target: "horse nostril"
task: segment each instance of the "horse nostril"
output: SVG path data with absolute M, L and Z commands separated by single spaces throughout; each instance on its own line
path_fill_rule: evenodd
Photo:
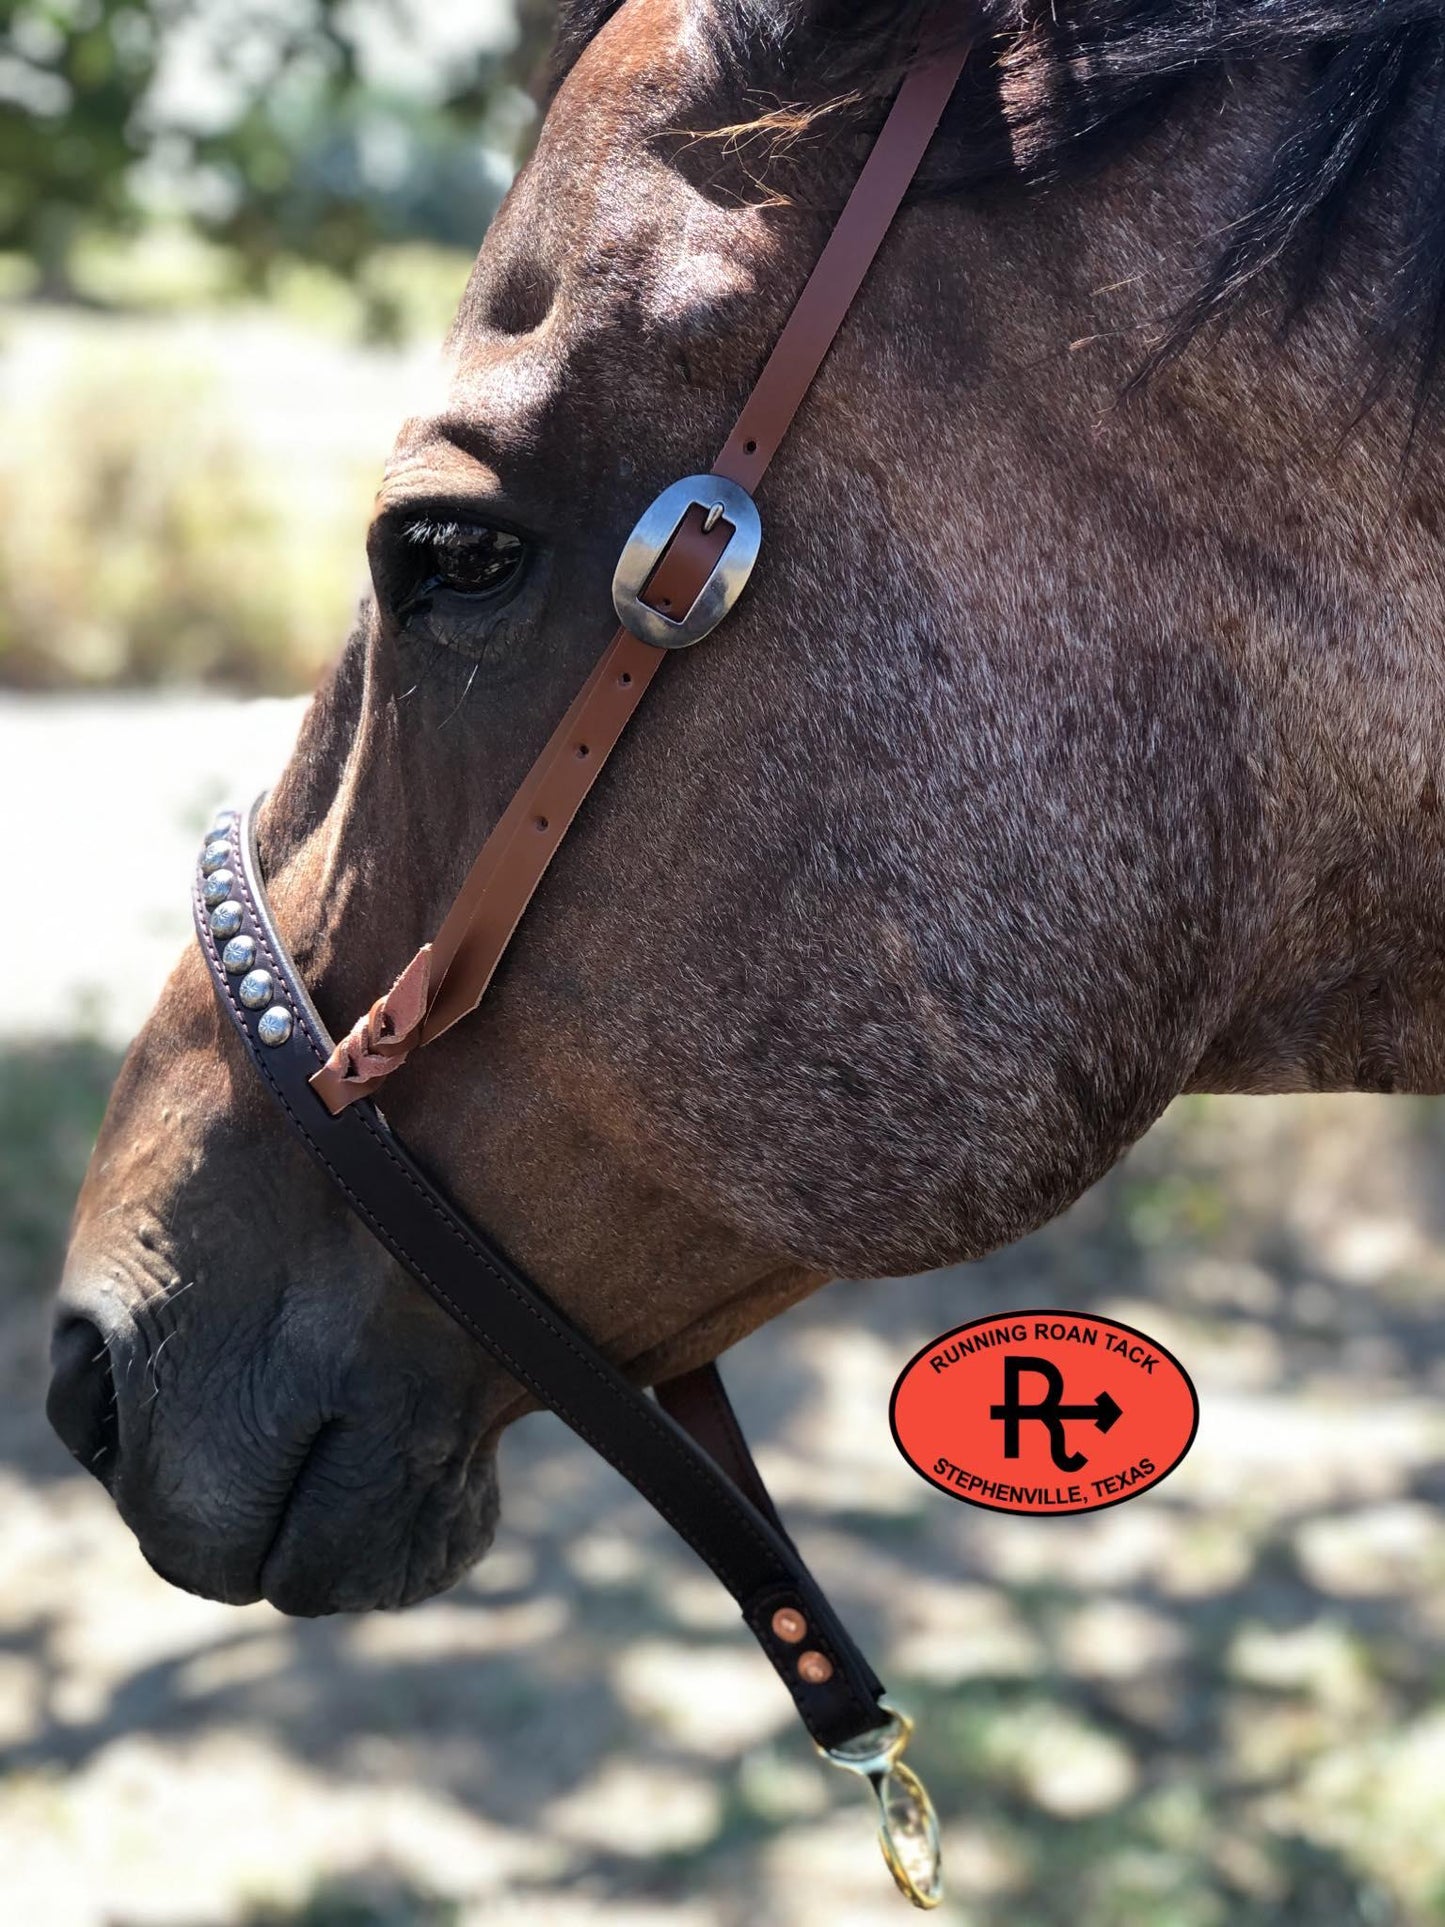
M 105 1484 L 114 1466 L 118 1435 L 114 1378 L 107 1344 L 97 1326 L 84 1317 L 72 1316 L 57 1325 L 51 1345 L 52 1373 L 46 1408 L 50 1423 L 77 1461 Z

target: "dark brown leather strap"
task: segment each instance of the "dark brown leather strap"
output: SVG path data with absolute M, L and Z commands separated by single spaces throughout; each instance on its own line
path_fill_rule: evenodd
M 253 810 L 243 822 L 229 815 L 207 847 L 192 893 L 197 934 L 218 999 L 296 1135 L 367 1226 L 447 1312 L 515 1378 L 620 1471 L 698 1553 L 738 1602 L 745 1621 L 788 1689 L 808 1730 L 821 1746 L 834 1747 L 883 1725 L 882 1687 L 779 1524 L 720 1387 L 697 1377 L 672 1393 L 698 1425 L 701 1444 L 613 1365 L 447 1198 L 404 1148 L 371 1101 L 331 1115 L 308 1086 L 333 1046 L 269 913 L 255 845 Z
M 715 1362 L 658 1384 L 655 1395 L 663 1408 L 716 1463 L 785 1537 L 787 1532 L 755 1463 Z
M 426 945 L 339 1045 L 312 1081 L 317 1093 L 333 1113 L 376 1090 L 417 1044 L 431 1041 L 476 1008 L 564 836 L 667 653 L 620 629 L 481 849 L 434 941 Z M 713 473 L 750 491 L 757 486 L 790 426 L 880 246 L 931 141 L 966 59 L 967 45 L 957 43 L 926 58 L 906 76 L 851 194 L 714 466 Z M 648 584 L 644 599 L 659 609 L 686 610 L 698 596 L 726 538 L 720 528 L 705 534 L 696 515 L 682 525 Z

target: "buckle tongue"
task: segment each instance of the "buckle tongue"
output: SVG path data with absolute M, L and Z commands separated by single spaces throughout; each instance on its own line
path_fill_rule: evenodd
M 883 1701 L 887 1723 L 837 1747 L 822 1750 L 832 1763 L 868 1781 L 878 1802 L 880 1850 L 897 1886 L 915 1907 L 926 1910 L 936 1907 L 943 1898 L 942 1854 L 937 1817 L 925 1786 L 901 1758 L 913 1729 L 912 1720 Z
M 684 478 L 668 487 L 646 509 L 626 541 L 613 578 L 613 604 L 621 624 L 641 640 L 662 648 L 686 647 L 710 633 L 730 611 L 740 597 L 755 564 L 762 538 L 759 514 L 748 492 L 720 475 L 698 475 Z M 647 588 L 688 514 L 694 508 L 703 511 L 702 532 L 709 535 L 721 520 L 730 530 L 727 542 L 689 607 L 675 617 L 645 601 Z

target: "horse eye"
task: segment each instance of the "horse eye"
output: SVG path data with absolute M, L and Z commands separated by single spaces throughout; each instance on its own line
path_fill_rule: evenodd
M 527 554 L 525 541 L 508 531 L 478 524 L 417 522 L 403 530 L 403 542 L 412 566 L 407 569 L 409 579 L 397 613 L 404 619 L 439 590 L 480 601 L 497 597 L 516 580 Z

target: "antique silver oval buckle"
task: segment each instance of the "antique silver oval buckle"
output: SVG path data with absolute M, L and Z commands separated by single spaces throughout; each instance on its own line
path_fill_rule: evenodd
M 646 509 L 624 544 L 613 578 L 613 602 L 620 623 L 635 636 L 660 648 L 688 647 L 710 633 L 734 607 L 748 581 L 760 550 L 762 524 L 751 496 L 737 484 L 715 475 L 694 475 L 671 484 Z M 643 600 L 648 588 L 691 509 L 703 510 L 703 533 L 709 533 L 721 523 L 729 530 L 727 543 L 689 608 L 676 616 Z
M 889 1717 L 886 1724 L 833 1749 L 820 1749 L 832 1763 L 868 1781 L 878 1801 L 880 1846 L 885 1860 L 899 1890 L 919 1909 L 935 1908 L 943 1898 L 942 1852 L 937 1817 L 925 1786 L 901 1760 L 913 1728 L 913 1721 L 884 1702 L 880 1704 Z

